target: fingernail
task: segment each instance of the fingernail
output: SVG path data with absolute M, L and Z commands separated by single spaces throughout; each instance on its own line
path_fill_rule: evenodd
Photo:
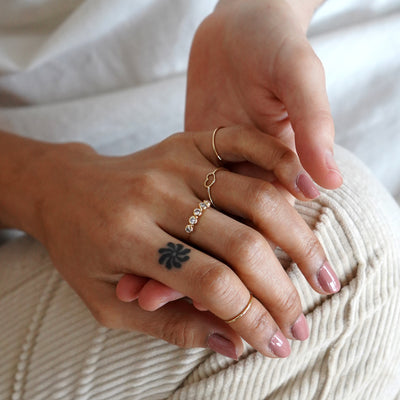
M 291 330 L 292 332 L 293 337 L 298 340 L 302 341 L 306 340 L 309 336 L 309 330 L 307 322 L 305 316 L 301 314 L 293 325 Z
M 215 334 L 211 334 L 208 338 L 208 347 L 214 351 L 218 353 L 238 361 L 238 355 L 236 351 L 236 349 L 233 343 L 229 340 L 222 336 L 218 334 L 214 333 Z
M 339 179 L 343 179 L 338 166 L 337 165 L 332 152 L 328 150 L 326 153 L 326 155 L 325 159 L 327 168 L 338 175 L 341 178 Z
M 337 276 L 333 270 L 328 262 L 326 261 L 320 269 L 318 273 L 318 281 L 321 287 L 325 292 L 330 293 L 336 293 L 340 290 L 341 286 L 341 285 Z
M 298 188 L 304 195 L 306 197 L 310 199 L 314 199 L 320 196 L 320 193 L 316 186 L 310 177 L 305 173 L 300 173 L 302 174 L 299 174 L 296 180 L 296 184 Z
M 269 347 L 272 352 L 278 357 L 283 358 L 288 357 L 291 351 L 289 342 L 283 334 L 282 332 L 278 331 L 272 338 L 269 344 Z

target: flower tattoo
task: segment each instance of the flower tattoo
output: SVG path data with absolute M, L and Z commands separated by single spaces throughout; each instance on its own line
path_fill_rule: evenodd
M 159 264 L 165 264 L 166 268 L 170 270 L 175 267 L 176 268 L 181 268 L 182 264 L 183 263 L 189 260 L 190 257 L 188 255 L 191 250 L 185 247 L 181 244 L 174 244 L 169 242 L 165 248 L 160 248 L 158 252 L 161 254 L 159 260 Z

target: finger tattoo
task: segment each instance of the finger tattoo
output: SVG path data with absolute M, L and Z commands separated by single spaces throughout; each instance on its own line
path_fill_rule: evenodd
M 159 260 L 159 265 L 165 265 L 167 269 L 177 268 L 181 268 L 182 264 L 190 259 L 189 254 L 192 249 L 186 248 L 180 243 L 175 244 L 170 242 L 164 247 L 159 249 L 158 251 L 160 255 Z

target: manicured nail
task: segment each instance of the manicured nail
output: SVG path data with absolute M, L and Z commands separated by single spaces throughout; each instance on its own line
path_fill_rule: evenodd
M 339 179 L 343 179 L 338 166 L 337 165 L 332 152 L 327 150 L 325 158 L 327 168 L 338 175 L 341 178 Z
M 330 293 L 336 293 L 340 290 L 341 286 L 341 285 L 335 273 L 328 262 L 326 261 L 320 269 L 318 273 L 318 283 L 319 281 L 321 287 L 325 292 Z
M 305 173 L 302 173 L 297 176 L 296 184 L 298 188 L 304 195 L 306 197 L 310 199 L 314 199 L 320 196 L 320 193 L 316 186 L 310 177 Z
M 283 334 L 282 332 L 278 331 L 272 338 L 269 344 L 269 347 L 272 352 L 278 357 L 283 358 L 288 357 L 291 351 L 289 342 Z
M 309 335 L 309 328 L 305 317 L 302 313 L 293 325 L 291 330 L 294 338 L 301 341 L 308 339 Z
M 212 334 L 208 337 L 208 347 L 214 351 L 227 357 L 231 358 L 235 360 L 238 360 L 238 353 L 237 355 L 236 349 L 234 345 L 231 341 L 220 335 L 216 333 Z

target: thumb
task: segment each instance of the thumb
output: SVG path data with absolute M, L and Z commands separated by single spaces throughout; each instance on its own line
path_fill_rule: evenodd
M 185 348 L 193 348 L 198 347 L 209 348 L 223 355 L 237 360 L 243 352 L 243 342 L 239 335 L 226 323 L 209 312 L 202 312 L 197 310 L 185 300 L 178 300 L 167 304 L 163 307 L 153 312 L 143 310 L 137 302 L 121 302 L 115 294 L 115 286 L 105 282 L 98 282 L 95 301 L 86 301 L 93 314 L 100 324 L 112 329 L 119 329 L 139 331 L 164 340 L 172 344 Z
M 328 189 L 334 189 L 342 185 L 342 177 L 333 156 L 334 134 L 334 125 L 331 113 L 326 89 L 324 67 L 305 38 L 300 44 L 297 40 L 282 48 L 279 58 L 279 71 L 277 71 L 278 81 L 278 90 L 287 110 L 290 122 L 295 133 L 296 150 L 303 165 L 307 171 L 318 184 Z

